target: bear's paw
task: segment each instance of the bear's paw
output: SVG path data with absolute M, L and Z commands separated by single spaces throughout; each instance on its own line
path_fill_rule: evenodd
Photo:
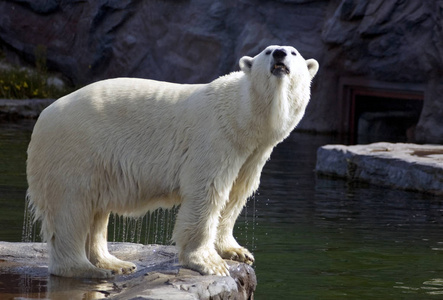
M 255 260 L 253 255 L 245 248 L 241 247 L 234 247 L 232 248 L 226 248 L 219 252 L 222 258 L 236 261 L 248 264 L 248 265 L 252 265 L 253 264 Z
M 115 276 L 115 272 L 112 270 L 95 267 L 88 262 L 84 263 L 80 263 L 74 266 L 56 265 L 50 265 L 49 272 L 54 275 L 65 277 L 84 278 L 107 279 L 111 278 Z
M 136 271 L 136 265 L 130 262 L 120 260 L 114 257 L 113 259 L 105 260 L 96 263 L 96 266 L 99 268 L 112 270 L 115 274 L 128 274 L 132 273 Z
M 208 247 L 208 248 L 201 248 L 191 251 L 184 251 L 180 256 L 180 260 L 183 266 L 188 267 L 199 272 L 204 275 L 230 276 L 229 270 L 229 266 L 215 250 Z

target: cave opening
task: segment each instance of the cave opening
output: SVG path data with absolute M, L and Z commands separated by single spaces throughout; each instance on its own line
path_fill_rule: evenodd
M 411 85 L 382 83 L 376 84 L 373 81 L 371 85 L 343 85 L 342 94 L 343 112 L 342 121 L 343 126 L 342 131 L 349 133 L 349 140 L 350 144 L 367 144 L 377 142 L 415 142 L 415 128 L 419 120 L 423 105 L 424 94 L 418 86 Z

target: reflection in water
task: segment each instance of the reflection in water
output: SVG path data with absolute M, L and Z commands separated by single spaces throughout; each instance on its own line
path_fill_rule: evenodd
M 29 275 L 24 272 L 19 274 L 0 274 L 0 299 L 17 299 L 18 296 L 21 299 L 50 299 L 55 300 L 78 299 L 103 299 L 110 295 L 114 288 L 113 284 L 105 281 L 79 279 L 73 278 L 66 278 L 54 276 L 42 275 L 33 274 Z
M 293 133 L 289 139 L 277 147 L 264 169 L 259 190 L 249 202 L 237 222 L 235 234 L 241 244 L 253 251 L 256 259 L 255 265 L 258 281 L 255 299 L 438 299 L 443 292 L 443 241 L 441 237 L 443 226 L 443 200 L 433 196 L 320 177 L 316 177 L 314 171 L 317 148 L 322 145 L 337 142 L 336 137 Z M 0 240 L 19 241 L 22 231 L 26 179 L 24 172 L 25 153 L 30 131 L 0 125 Z M 157 211 L 141 219 L 129 219 L 118 216 L 112 216 L 109 227 L 109 239 L 145 243 L 169 243 L 174 214 L 167 211 Z M 63 291 L 52 287 L 59 286 L 74 293 L 86 291 L 81 284 L 97 284 L 97 294 L 89 297 L 102 297 L 113 287 L 90 282 L 58 283 L 45 283 L 44 277 L 6 278 L 0 276 L 0 287 L 13 285 L 8 279 L 38 298 L 50 287 L 58 293 Z M 31 238 L 36 235 L 32 229 Z
M 39 277 L 34 275 L 20 274 L 4 274 L 0 273 L 0 299 L 12 299 L 18 295 L 28 298 L 39 298 L 37 299 L 45 298 L 46 296 L 48 281 L 48 277 L 46 276 Z
M 75 299 L 103 299 L 110 295 L 110 291 L 114 290 L 113 284 L 105 281 L 93 280 L 78 279 L 72 278 L 66 278 L 54 276 L 49 276 L 48 291 L 47 297 L 54 300 Z

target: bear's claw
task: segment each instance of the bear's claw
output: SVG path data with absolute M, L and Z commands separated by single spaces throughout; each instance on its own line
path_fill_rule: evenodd
M 136 265 L 130 262 L 120 260 L 116 258 L 111 256 L 106 259 L 103 259 L 95 264 L 98 267 L 104 269 L 112 270 L 113 274 L 117 275 L 118 274 L 129 274 L 135 272 L 136 268 Z
M 245 248 L 241 247 L 237 248 L 232 248 L 226 249 L 220 253 L 222 258 L 236 261 L 245 263 L 249 265 L 253 264 L 255 260 L 253 255 Z

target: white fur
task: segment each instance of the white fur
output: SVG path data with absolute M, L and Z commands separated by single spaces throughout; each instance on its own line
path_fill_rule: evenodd
M 28 193 L 35 218 L 42 221 L 42 234 L 50 249 L 49 272 L 62 276 L 108 278 L 114 273 L 130 273 L 136 268 L 134 264 L 121 261 L 109 254 L 106 241 L 106 231 L 109 213 L 137 216 L 159 207 L 170 207 L 181 204 L 172 238 L 179 249 L 179 259 L 182 264 L 206 274 L 230 275 L 224 259 L 233 259 L 248 263 L 254 260 L 250 252 L 238 244 L 232 235 L 234 223 L 247 199 L 258 187 L 261 171 L 274 146 L 288 136 L 302 117 L 310 96 L 310 83 L 318 68 L 316 60 L 305 61 L 293 47 L 271 46 L 253 58 L 243 57 L 240 61 L 241 70 L 219 78 L 208 84 L 184 85 L 140 79 L 124 78 L 101 81 L 85 87 L 58 100 L 44 111 L 35 125 L 28 151 L 27 173 L 29 186 Z M 271 74 L 272 54 L 265 54 L 278 48 L 297 54 L 285 57 L 285 63 L 290 69 L 290 74 L 278 77 Z

